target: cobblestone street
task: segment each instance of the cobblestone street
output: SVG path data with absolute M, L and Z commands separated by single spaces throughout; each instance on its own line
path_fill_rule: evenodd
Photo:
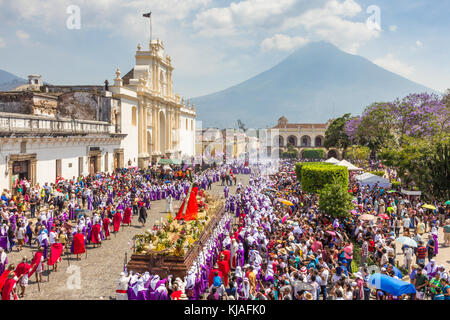
M 165 200 L 151 202 L 151 208 L 148 213 L 148 218 L 145 228 L 138 223 L 137 216 L 133 216 L 132 226 L 122 226 L 117 235 L 111 234 L 111 240 L 103 241 L 102 247 L 94 248 L 88 244 L 87 255 L 81 256 L 81 260 L 76 261 L 76 255 L 63 256 L 63 261 L 59 263 L 58 272 L 52 271 L 48 272 L 46 263 L 43 275 L 43 283 L 40 283 L 40 292 L 34 274 L 29 282 L 24 300 L 90 300 L 113 299 L 116 286 L 116 281 L 124 265 L 125 254 L 130 258 L 131 254 L 132 238 L 135 234 L 141 233 L 150 228 L 154 222 L 167 215 L 165 211 L 166 205 Z M 35 251 L 35 246 L 32 249 L 26 247 L 20 252 L 15 251 L 8 254 L 8 262 L 18 264 L 24 255 L 31 261 Z M 223 197 L 223 187 L 220 182 L 215 184 L 209 192 Z M 247 186 L 249 179 L 249 175 L 239 175 L 237 181 Z M 175 212 L 177 212 L 181 202 L 174 200 L 173 207 Z M 234 194 L 236 187 L 230 187 L 230 193 Z

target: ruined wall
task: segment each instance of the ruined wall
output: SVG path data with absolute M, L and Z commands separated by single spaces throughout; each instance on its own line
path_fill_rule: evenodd
M 33 103 L 32 98 L 32 94 L 21 92 L 16 93 L 0 93 L 0 112 L 14 113 L 25 114 L 32 114 L 32 107 Z
M 62 117 L 86 120 L 101 121 L 105 121 L 109 122 L 111 117 L 111 98 L 102 96 L 91 92 L 71 92 L 61 95 L 59 98 L 58 109 L 58 115 Z

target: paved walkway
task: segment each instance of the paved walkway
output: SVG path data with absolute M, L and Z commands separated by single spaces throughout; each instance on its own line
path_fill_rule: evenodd
M 43 281 L 40 285 L 40 292 L 34 275 L 29 282 L 24 300 L 89 300 L 110 299 L 115 296 L 116 280 L 123 269 L 125 254 L 130 258 L 131 254 L 132 237 L 150 228 L 156 220 L 167 217 L 165 212 L 166 204 L 165 200 L 151 202 L 151 208 L 148 213 L 148 219 L 145 227 L 138 223 L 137 216 L 133 216 L 132 225 L 123 227 L 116 235 L 112 234 L 111 239 L 103 241 L 102 247 L 93 248 L 89 244 L 86 255 L 81 256 L 81 260 L 77 261 L 75 256 L 63 257 L 63 261 L 59 264 L 57 272 L 53 271 L 47 272 L 47 265 L 43 274 Z M 24 247 L 21 252 L 14 251 L 8 254 L 9 263 L 19 263 L 24 255 L 30 260 L 34 254 L 35 248 Z M 223 187 L 220 182 L 215 184 L 209 192 L 223 197 Z M 248 186 L 249 175 L 239 175 L 237 181 Z M 178 211 L 181 201 L 174 201 L 173 206 L 174 210 Z M 236 187 L 232 185 L 230 192 L 235 193 Z
M 438 250 L 438 254 L 434 258 L 438 265 L 444 265 L 446 269 L 446 273 L 450 271 L 450 247 L 443 247 L 444 241 L 444 237 L 443 228 L 441 227 L 439 228 L 438 243 L 439 245 Z M 396 259 L 399 263 L 400 267 L 404 265 L 404 256 L 401 249 L 401 245 L 396 241 L 396 249 L 397 255 Z M 423 236 L 422 238 L 425 244 L 428 240 L 427 236 Z M 413 265 L 415 262 L 415 255 L 413 258 Z M 428 257 L 425 262 L 428 263 Z

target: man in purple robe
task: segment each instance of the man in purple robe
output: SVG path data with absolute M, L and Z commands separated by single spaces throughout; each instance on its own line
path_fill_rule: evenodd
M 0 247 L 4 249 L 4 250 L 8 250 L 9 248 L 8 249 L 9 242 L 8 238 L 7 229 L 8 228 L 6 224 L 3 224 L 3 225 L 0 230 Z
M 5 253 L 3 248 L 0 247 L 0 276 L 4 272 L 8 263 L 8 261 L 6 253 Z

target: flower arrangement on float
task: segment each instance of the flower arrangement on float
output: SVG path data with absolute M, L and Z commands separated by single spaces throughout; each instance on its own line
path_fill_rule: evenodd
M 212 197 L 202 190 L 197 197 L 199 211 L 196 220 L 189 221 L 179 220 L 175 220 L 169 213 L 166 217 L 166 221 L 161 220 L 156 222 L 151 230 L 147 230 L 144 234 L 139 234 L 134 237 L 135 243 L 134 249 L 136 254 L 151 255 L 165 255 L 183 257 L 192 246 L 193 247 L 204 231 L 211 219 L 222 207 L 224 203 L 221 199 Z

